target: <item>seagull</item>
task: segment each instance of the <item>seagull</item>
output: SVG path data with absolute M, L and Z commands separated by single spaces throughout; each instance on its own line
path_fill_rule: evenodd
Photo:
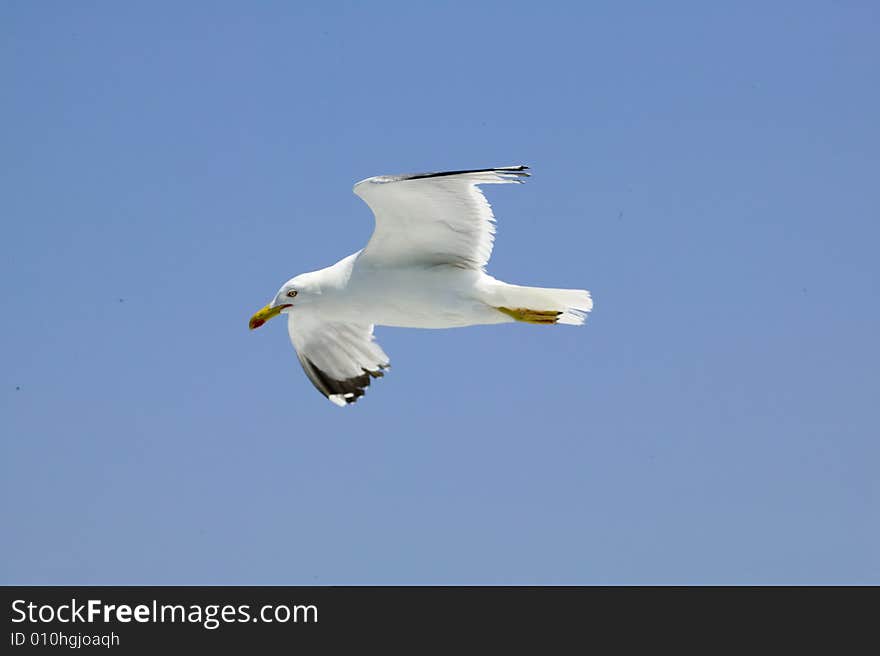
M 287 314 L 289 335 L 303 369 L 315 387 L 336 406 L 345 407 L 363 396 L 372 379 L 382 377 L 391 364 L 389 358 L 373 338 L 375 325 L 414 328 L 446 328 L 514 322 L 548 325 L 560 324 L 581 325 L 594 304 L 587 290 L 528 287 L 501 282 L 484 271 L 494 245 L 495 219 L 490 205 L 479 187 L 486 184 L 519 183 L 529 176 L 527 165 L 492 168 L 370 177 L 354 185 L 353 192 L 368 204 L 375 217 L 375 229 L 366 247 L 321 270 L 300 274 L 284 283 L 269 303 L 250 318 L 249 327 L 254 330 L 280 314 Z

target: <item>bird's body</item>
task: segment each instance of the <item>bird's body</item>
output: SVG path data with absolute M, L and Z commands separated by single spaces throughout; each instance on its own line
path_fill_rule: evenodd
M 355 192 L 368 203 L 376 216 L 376 229 L 367 247 L 324 269 L 297 276 L 283 285 L 271 303 L 253 316 L 250 325 L 254 329 L 278 314 L 287 313 L 290 337 L 305 372 L 320 391 L 338 406 L 352 403 L 362 396 L 371 378 L 382 376 L 390 361 L 372 337 L 374 325 L 414 328 L 447 328 L 518 321 L 539 324 L 581 324 L 592 305 L 589 291 L 525 287 L 498 281 L 483 271 L 491 253 L 494 231 L 492 210 L 476 185 L 522 181 L 526 166 L 490 169 L 369 178 L 355 185 Z
M 390 268 L 378 268 L 364 265 L 358 261 L 360 250 L 328 268 L 302 275 L 305 280 L 314 279 L 321 287 L 321 293 L 308 310 L 320 312 L 326 318 L 344 322 L 364 321 L 376 325 L 409 328 L 447 328 L 512 321 L 512 319 L 492 307 L 493 287 L 502 283 L 480 271 L 445 265 L 420 266 L 408 265 Z

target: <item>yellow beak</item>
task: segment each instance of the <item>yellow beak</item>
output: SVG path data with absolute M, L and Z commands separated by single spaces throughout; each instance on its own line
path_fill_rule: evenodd
M 269 320 L 278 315 L 286 308 L 291 306 L 291 304 L 284 304 L 274 307 L 267 305 L 255 313 L 251 318 L 249 322 L 249 328 L 252 330 L 261 326 Z

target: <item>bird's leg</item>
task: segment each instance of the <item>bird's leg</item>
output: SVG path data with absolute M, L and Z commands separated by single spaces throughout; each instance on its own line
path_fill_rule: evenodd
M 560 311 L 546 311 L 534 310 L 526 308 L 518 308 L 496 307 L 497 310 L 517 321 L 536 324 L 552 325 L 557 323 L 559 316 L 563 313 Z

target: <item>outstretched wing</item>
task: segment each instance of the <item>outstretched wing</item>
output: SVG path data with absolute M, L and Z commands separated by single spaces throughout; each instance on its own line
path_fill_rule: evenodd
M 373 325 L 322 321 L 318 316 L 311 316 L 305 312 L 288 314 L 288 331 L 300 362 L 306 374 L 317 389 L 334 404 L 342 406 L 352 403 L 365 394 L 365 389 L 370 385 L 371 379 L 383 376 L 390 363 L 386 354 L 373 339 Z
M 376 225 L 373 235 L 360 256 L 359 263 L 375 266 L 402 266 L 420 264 L 428 266 L 446 264 L 472 269 L 482 269 L 490 258 L 494 238 L 494 217 L 490 205 L 478 186 L 484 184 L 522 182 L 528 175 L 526 165 L 488 169 L 371 177 L 356 184 L 353 192 L 364 200 L 374 213 Z

